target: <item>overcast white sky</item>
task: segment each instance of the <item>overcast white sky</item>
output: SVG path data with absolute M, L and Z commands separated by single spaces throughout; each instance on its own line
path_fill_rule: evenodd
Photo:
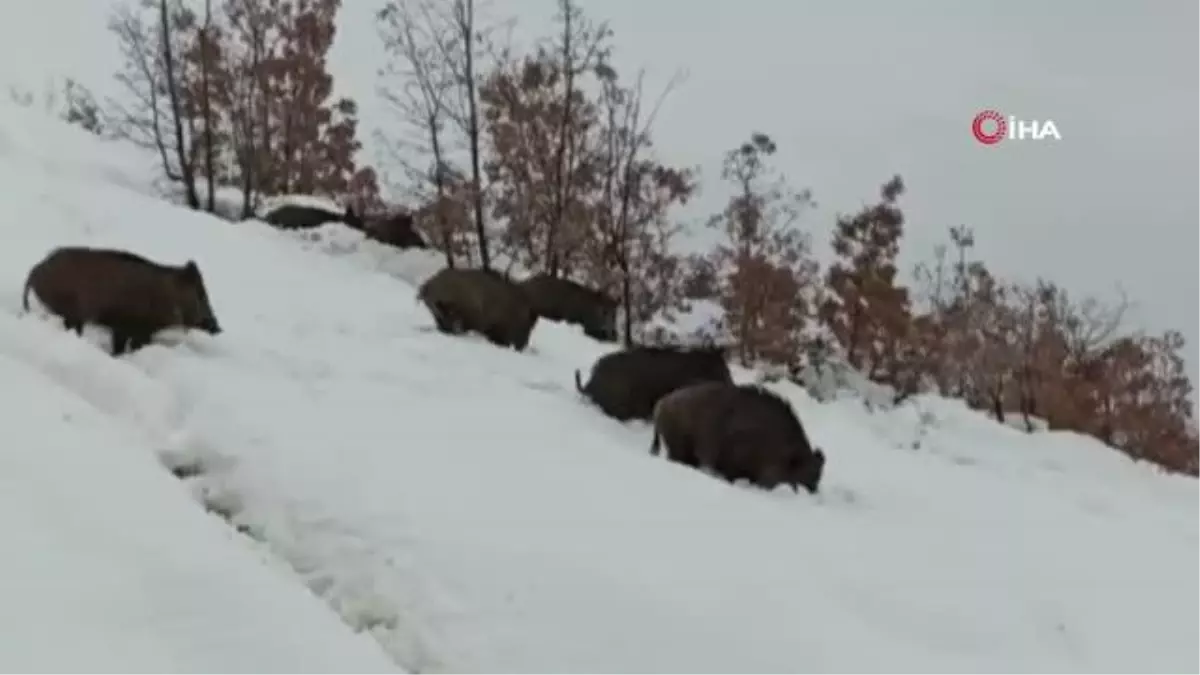
M 893 173 L 903 174 L 910 191 L 902 200 L 909 219 L 904 258 L 910 263 L 925 255 L 953 224 L 973 226 L 982 256 L 1002 274 L 1024 277 L 1048 276 L 1081 292 L 1111 293 L 1119 283 L 1138 303 L 1135 320 L 1148 329 L 1180 328 L 1189 339 L 1190 371 L 1196 378 L 1200 325 L 1198 124 L 1200 120 L 1200 65 L 1197 40 L 1200 6 L 1195 0 L 1058 0 L 1049 3 L 1032 0 L 757 0 L 697 2 L 678 0 L 582 0 L 589 15 L 610 20 L 624 70 L 648 67 L 652 84 L 662 85 L 677 67 L 689 71 L 689 79 L 668 101 L 658 120 L 657 139 L 663 155 L 683 165 L 701 165 L 706 180 L 697 213 L 718 208 L 724 195 L 717 181 L 721 153 L 757 129 L 771 134 L 780 145 L 779 164 L 797 185 L 811 187 L 822 206 L 804 225 L 825 243 L 835 212 L 852 210 L 876 196 L 879 185 Z M 108 84 L 115 54 L 103 27 L 107 0 L 7 0 L 0 11 L 0 76 L 39 85 L 47 72 L 72 73 L 99 89 Z M 381 0 L 346 0 L 332 62 L 342 91 L 361 99 L 367 129 L 390 123 L 374 99 L 375 73 L 383 58 L 371 19 Z M 969 132 L 972 117 L 986 107 L 1024 119 L 1054 120 L 1063 137 L 1062 142 L 1007 141 L 991 148 L 977 144 Z M 518 16 L 524 36 L 548 31 L 554 0 L 492 0 L 491 13 Z

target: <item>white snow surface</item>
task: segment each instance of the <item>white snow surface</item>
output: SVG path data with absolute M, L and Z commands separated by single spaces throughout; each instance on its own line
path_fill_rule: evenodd
M 263 198 L 258 212 L 263 215 L 267 214 L 275 209 L 285 205 L 304 206 L 324 210 L 334 214 L 341 214 L 345 212 L 345 206 L 338 203 L 334 200 L 325 197 L 313 195 L 281 195 Z
M 0 409 L 0 528 L 6 541 L 0 560 L 0 672 L 400 672 L 376 641 L 351 631 L 280 562 L 203 509 L 155 456 L 176 447 L 197 447 L 181 423 L 187 412 L 169 384 L 147 369 L 155 349 L 144 354 L 150 361 L 115 361 L 91 345 L 46 323 L 18 316 L 19 292 L 29 255 L 53 240 L 87 240 L 89 225 L 120 217 L 119 202 L 92 199 L 107 191 L 134 204 L 154 204 L 143 196 L 107 186 L 124 180 L 88 165 L 88 153 L 64 152 L 64 139 L 80 142 L 73 130 L 31 122 L 25 111 L 0 110 L 0 174 L 7 206 L 0 260 L 4 286 L 0 316 L 0 383 L 5 403 Z M 26 153 L 13 152 L 13 138 L 45 131 L 61 155 L 44 163 Z M 104 208 L 94 221 L 77 209 Z
M 372 241 L 276 232 L 256 221 L 230 223 L 153 198 L 151 160 L 31 111 L 0 105 L 0 183 L 6 186 L 0 266 L 0 366 L 6 399 L 0 455 L 0 524 L 8 541 L 0 563 L 0 670 L 245 671 L 736 672 L 1199 671 L 1197 483 L 1129 460 L 1091 439 L 1063 433 L 1024 434 L 953 402 L 929 397 L 873 414 L 852 398 L 820 404 L 791 384 L 770 385 L 790 399 L 830 462 L 818 496 L 735 486 L 648 454 L 649 427 L 605 419 L 574 390 L 572 372 L 609 350 L 572 327 L 542 322 L 524 354 L 436 333 L 412 286 L 437 266 L 430 260 L 389 259 Z M 112 360 L 99 328 L 79 339 L 40 312 L 21 311 L 21 289 L 29 268 L 56 245 L 120 246 L 166 262 L 198 261 L 224 334 L 173 334 L 132 355 Z M 180 482 L 164 465 L 197 464 L 201 475 Z M 247 537 L 203 509 L 204 504 L 229 514 Z

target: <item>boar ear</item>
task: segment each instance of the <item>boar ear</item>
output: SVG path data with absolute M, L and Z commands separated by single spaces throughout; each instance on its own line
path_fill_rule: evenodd
M 188 260 L 182 269 L 182 274 L 185 278 L 194 279 L 199 277 L 199 270 L 194 260 Z

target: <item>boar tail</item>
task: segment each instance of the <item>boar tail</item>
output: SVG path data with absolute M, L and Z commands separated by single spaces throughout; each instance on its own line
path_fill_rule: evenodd
M 577 389 L 581 394 L 586 392 L 581 380 L 581 374 L 579 369 L 576 369 L 574 374 L 575 384 Z
M 33 273 L 31 272 L 27 278 L 23 288 L 22 299 L 22 306 L 24 311 L 29 311 L 29 295 L 33 280 Z
M 657 425 L 654 426 L 653 437 L 650 449 L 650 453 L 656 456 L 659 454 L 660 450 L 661 437 Z

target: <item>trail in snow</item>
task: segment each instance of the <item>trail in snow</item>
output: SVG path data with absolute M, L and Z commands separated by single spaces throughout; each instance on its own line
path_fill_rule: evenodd
M 171 439 L 168 428 L 154 428 L 179 413 L 169 389 L 71 336 L 0 312 L 0 376 L 8 404 L 0 408 L 4 440 L 0 455 L 0 528 L 5 534 L 4 556 L 0 556 L 0 593 L 5 599 L 0 618 L 0 669 L 13 672 L 323 672 L 338 671 L 395 672 L 395 668 L 374 643 L 353 634 L 292 579 L 287 569 L 200 509 L 154 456 Z
M 793 401 L 812 437 L 830 456 L 820 496 L 735 487 L 648 454 L 649 428 L 605 419 L 575 393 L 571 374 L 608 350 L 571 327 L 542 322 L 525 353 L 498 349 L 477 338 L 440 336 L 414 297 L 414 284 L 438 267 L 434 257 L 391 252 L 335 226 L 296 236 L 185 211 L 128 188 L 142 179 L 123 163 L 109 163 L 109 147 L 72 129 L 0 108 L 0 139 L 46 133 L 61 134 L 50 160 L 32 163 L 20 147 L 0 142 L 0 182 L 10 186 L 0 270 L 0 317 L 9 330 L 0 347 L 45 387 L 58 387 L 102 423 L 138 441 L 118 451 L 87 446 L 93 469 L 120 464 L 159 483 L 154 494 L 129 491 L 126 508 L 165 518 L 188 488 L 200 491 L 330 605 L 351 628 L 373 636 L 396 662 L 413 671 L 632 672 L 792 671 L 1197 670 L 1197 482 L 1159 474 L 1085 438 L 1056 433 L 1022 434 L 948 401 L 926 397 L 893 411 L 870 414 L 852 400 L 819 405 L 791 385 L 773 385 Z M 115 362 L 43 319 L 19 316 L 19 290 L 27 270 L 48 248 L 67 243 L 121 246 L 167 262 L 197 259 L 225 332 L 215 339 L 187 334 Z M 201 462 L 202 474 L 180 486 L 158 476 L 155 449 L 179 463 Z M 242 612 L 230 587 L 204 594 Z M 206 539 L 168 554 L 197 560 Z M 31 415 L 21 437 L 57 423 Z M 51 415 L 56 405 L 29 398 L 39 415 Z M 19 449 L 2 456 L 28 462 L 37 450 Z M 51 523 L 64 543 L 78 536 L 61 523 Z M 54 479 L 44 476 L 31 484 L 48 490 Z M 215 521 L 196 508 L 186 519 Z M 68 545 L 41 542 L 39 551 Z

